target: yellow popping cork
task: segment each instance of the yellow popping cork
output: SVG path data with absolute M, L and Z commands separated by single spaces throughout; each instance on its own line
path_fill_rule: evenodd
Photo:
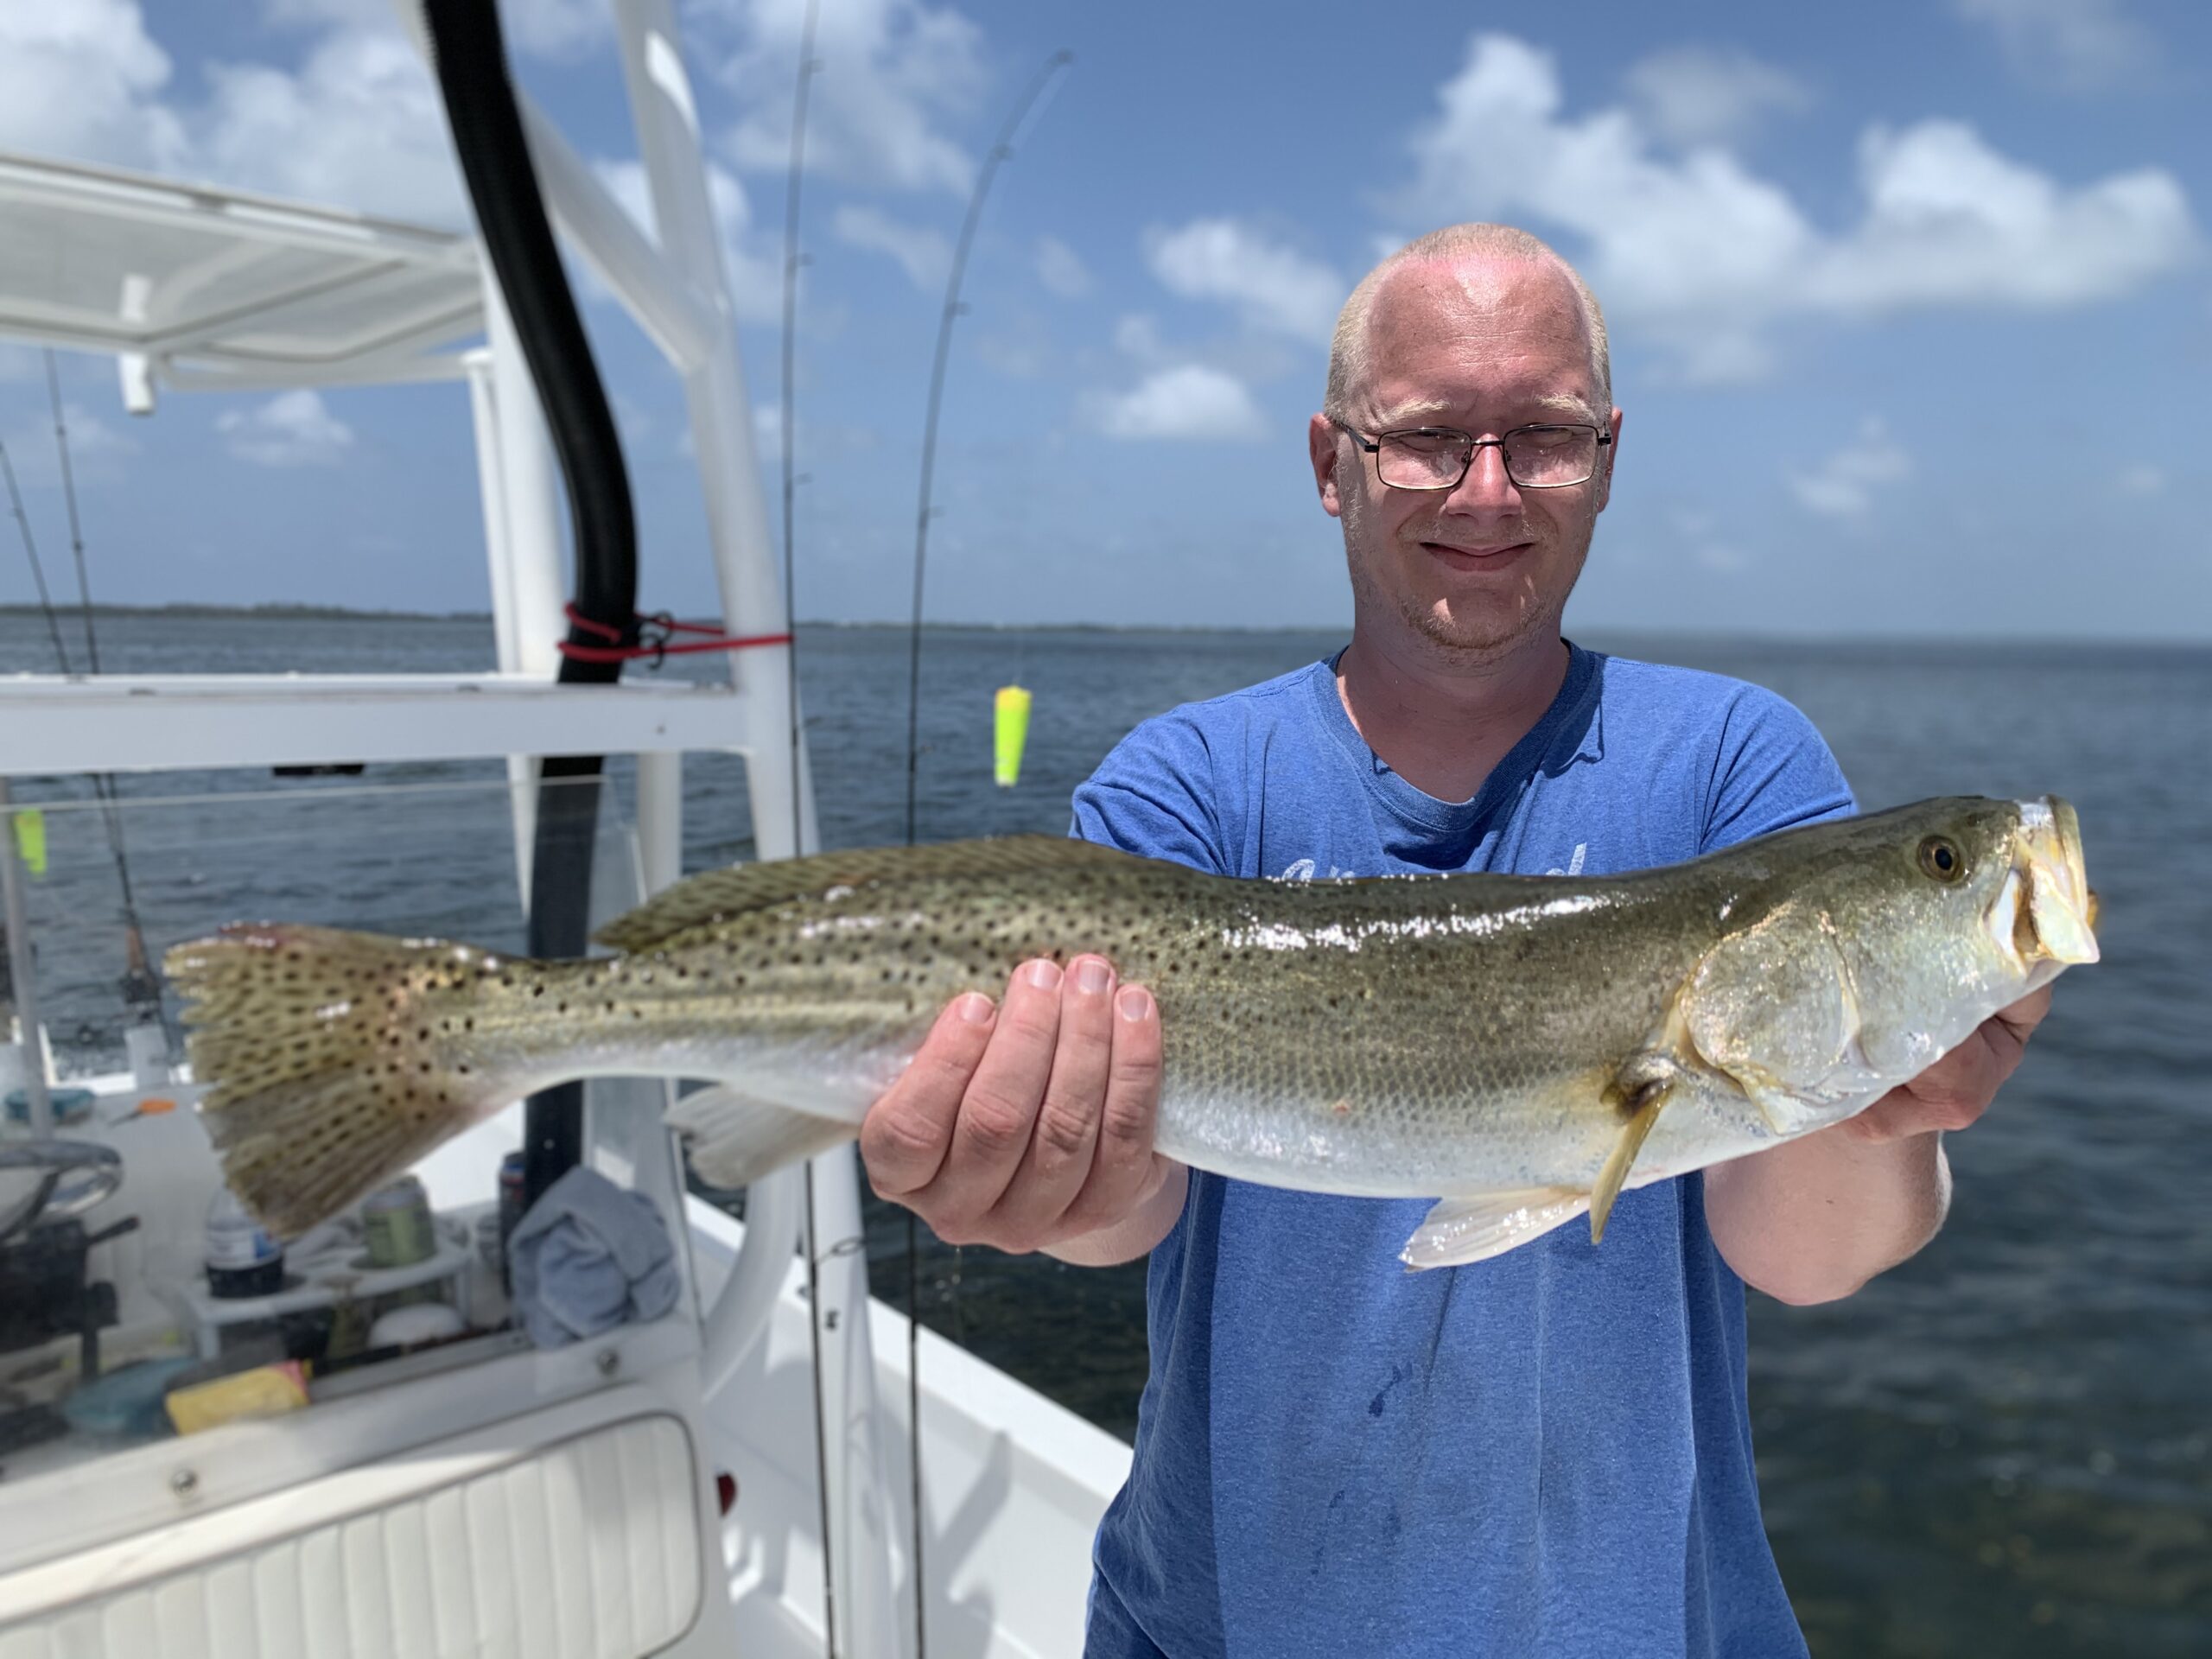
M 1013 787 L 1017 781 L 1027 734 L 1032 698 L 1030 691 L 1015 684 L 1000 688 L 995 695 L 995 777 L 999 787 Z
M 14 830 L 17 853 L 23 866 L 33 876 L 44 876 L 48 864 L 47 832 L 42 811 L 35 809 L 18 810 L 13 815 Z

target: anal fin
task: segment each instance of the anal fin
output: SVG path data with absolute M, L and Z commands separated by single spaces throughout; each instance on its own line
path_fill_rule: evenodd
M 713 1087 L 683 1096 L 667 1114 L 667 1123 L 683 1140 L 691 1166 L 704 1184 L 731 1189 L 745 1186 L 783 1166 L 825 1153 L 856 1137 L 858 1123 L 803 1112 L 738 1093 L 726 1087 Z
M 1671 1081 L 1661 1079 L 1646 1083 L 1629 1103 L 1629 1114 L 1614 1146 L 1600 1170 L 1589 1199 L 1592 1244 L 1599 1243 L 1611 1209 L 1623 1187 L 1637 1154 L 1646 1140 L 1671 1089 Z
M 1589 1205 L 1589 1195 L 1562 1186 L 1541 1186 L 1442 1199 L 1432 1208 L 1402 1250 L 1401 1258 L 1414 1270 L 1466 1264 L 1491 1259 L 1568 1222 Z

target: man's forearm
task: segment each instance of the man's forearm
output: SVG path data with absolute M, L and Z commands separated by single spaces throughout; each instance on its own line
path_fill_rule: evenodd
M 1787 1303 L 1810 1304 L 1848 1296 L 1872 1277 L 1916 1254 L 1940 1229 L 1948 1205 L 1952 1180 L 1940 1133 L 1931 1131 L 1887 1141 L 1871 1141 L 1840 1125 L 1705 1171 L 1708 1227 L 1722 1255 L 1746 1282 Z

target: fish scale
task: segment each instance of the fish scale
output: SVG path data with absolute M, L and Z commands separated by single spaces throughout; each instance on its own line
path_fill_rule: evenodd
M 172 950 L 168 970 L 191 1001 L 192 1058 L 227 1179 L 258 1217 L 290 1235 L 387 1180 L 439 1140 L 521 1096 L 582 1077 L 635 1074 L 707 1079 L 742 1099 L 688 1097 L 671 1115 L 703 1179 L 738 1185 L 782 1159 L 851 1135 L 955 995 L 1000 990 L 1021 961 L 1096 952 L 1157 997 L 1164 1040 L 1159 1150 L 1221 1174 L 1328 1192 L 1442 1199 L 1408 1256 L 1425 1266 L 1481 1258 L 1588 1208 L 1597 1232 L 1615 1192 L 1808 1133 L 1858 1110 L 2068 962 L 2094 959 L 2077 824 L 2064 804 L 1955 798 L 1786 832 L 1678 867 L 1606 879 L 1452 874 L 1304 882 L 1233 880 L 1062 838 L 1033 837 L 832 854 L 693 877 L 601 931 L 614 957 L 542 963 L 465 946 L 274 924 L 239 928 Z

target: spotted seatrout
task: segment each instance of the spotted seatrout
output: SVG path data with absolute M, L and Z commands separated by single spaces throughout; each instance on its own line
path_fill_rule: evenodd
M 716 1081 L 673 1113 L 702 1179 L 731 1185 L 853 1135 L 868 1105 L 898 1077 L 946 1000 L 968 988 L 995 991 L 1024 958 L 1097 951 L 1158 996 L 1166 1052 L 1158 1147 L 1189 1165 L 1267 1184 L 1376 1197 L 1442 1196 L 1404 1252 L 1415 1267 L 1483 1260 L 1588 1210 L 1595 1237 L 1618 1192 L 1744 1154 L 1842 1120 L 1926 1067 L 1994 1011 L 2098 952 L 2075 813 L 2056 798 L 2025 803 L 1953 798 L 1777 834 L 1689 863 L 1613 879 L 1529 878 L 1477 874 L 1304 883 L 1225 879 L 1069 840 L 1037 837 L 840 853 L 710 873 L 682 883 L 601 931 L 613 957 L 540 963 L 467 946 L 285 925 L 242 925 L 169 952 L 167 970 L 188 998 L 204 1115 L 238 1196 L 279 1234 L 294 1235 L 400 1172 L 443 1139 L 528 1091 L 592 1075 L 658 1075 Z

